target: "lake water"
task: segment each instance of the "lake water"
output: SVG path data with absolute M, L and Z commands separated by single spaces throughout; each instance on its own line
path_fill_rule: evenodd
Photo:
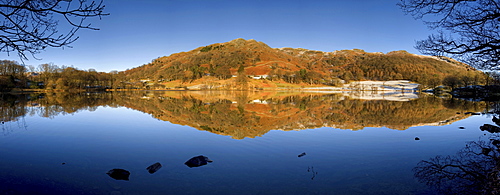
M 437 189 L 422 182 L 415 175 L 419 162 L 441 156 L 455 155 L 465 147 L 468 142 L 488 139 L 494 134 L 478 129 L 485 124 L 496 125 L 492 122 L 493 114 L 473 115 L 467 112 L 488 112 L 492 105 L 485 102 L 469 102 L 461 100 L 424 96 L 408 101 L 400 101 L 353 99 L 341 94 L 268 93 L 220 92 L 161 92 L 143 91 L 131 93 L 68 93 L 2 95 L 0 101 L 0 112 L 2 116 L 0 143 L 0 194 L 438 194 Z M 213 161 L 199 167 L 189 167 L 184 162 L 201 155 Z M 128 180 L 119 177 L 115 178 L 106 173 L 113 169 L 122 169 L 129 172 Z M 151 174 L 146 168 L 158 162 L 162 167 Z

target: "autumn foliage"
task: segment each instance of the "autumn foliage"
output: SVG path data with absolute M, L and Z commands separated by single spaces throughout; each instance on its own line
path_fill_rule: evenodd
M 403 130 L 416 125 L 444 125 L 470 116 L 463 113 L 482 111 L 486 106 L 485 102 L 472 102 L 455 99 L 445 99 L 432 96 L 419 98 L 411 101 L 372 101 L 349 99 L 335 94 L 327 95 L 298 93 L 294 94 L 284 94 L 279 92 L 267 93 L 254 93 L 227 91 L 216 93 L 209 91 L 180 92 L 176 91 L 135 91 L 130 92 L 78 93 L 73 94 L 67 93 L 24 94 L 17 96 L 7 95 L 0 99 L 0 109 L 4 121 L 11 121 L 28 114 L 37 114 L 43 117 L 52 117 L 63 114 L 75 113 L 81 110 L 94 110 L 101 106 L 120 107 L 126 107 L 146 113 L 157 119 L 177 124 L 190 126 L 197 129 L 231 137 L 236 139 L 251 138 L 263 135 L 272 130 L 291 130 L 312 129 L 324 127 L 343 129 L 359 130 L 368 127 L 380 127 L 384 126 L 392 129 Z
M 425 87 L 433 88 L 440 85 L 446 85 L 453 88 L 457 87 L 490 83 L 491 77 L 467 65 L 450 58 L 425 56 L 411 54 L 405 51 L 395 51 L 387 53 L 369 53 L 359 49 L 328 52 L 316 51 L 298 48 L 272 48 L 263 43 L 252 40 L 237 39 L 226 43 L 219 43 L 197 48 L 191 51 L 178 53 L 155 59 L 150 63 L 125 71 L 113 71 L 109 73 L 99 72 L 93 69 L 81 70 L 77 68 L 52 64 L 42 64 L 37 67 L 31 66 L 23 66 L 13 61 L 4 60 L 0 62 L 0 90 L 7 91 L 13 88 L 27 88 L 72 91 L 70 90 L 107 89 L 189 89 L 210 90 L 246 90 L 282 88 L 301 88 L 307 86 L 340 86 L 351 81 L 373 80 L 377 81 L 400 80 L 408 80 L 421 84 Z
M 483 84 L 486 76 L 481 72 L 467 65 L 446 57 L 434 57 L 411 54 L 405 51 L 397 51 L 386 53 L 369 53 L 359 49 L 328 52 L 316 51 L 304 49 L 284 48 L 274 49 L 263 43 L 252 40 L 237 39 L 229 42 L 214 44 L 198 48 L 188 52 L 178 53 L 155 59 L 150 63 L 124 72 L 129 82 L 147 79 L 157 83 L 164 83 L 174 81 L 189 83 L 205 77 L 213 77 L 220 80 L 225 80 L 234 77 L 246 77 L 256 79 L 265 79 L 273 81 L 284 81 L 290 83 L 300 83 L 330 85 L 338 85 L 341 80 L 349 81 L 356 80 L 377 80 L 381 81 L 405 79 L 432 87 L 440 85 L 445 77 L 452 76 L 469 82 L 461 82 L 462 85 L 471 84 Z

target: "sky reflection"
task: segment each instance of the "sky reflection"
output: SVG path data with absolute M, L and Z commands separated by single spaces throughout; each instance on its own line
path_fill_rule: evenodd
M 49 118 L 38 115 L 27 115 L 16 121 L 7 122 L 3 125 L 11 127 L 12 133 L 0 137 L 0 154 L 3 159 L 0 163 L 0 188 L 20 193 L 26 186 L 48 194 L 53 193 L 84 192 L 88 194 L 102 194 L 117 193 L 130 194 L 201 193 L 209 191 L 218 194 L 270 194 L 274 193 L 305 194 L 315 193 L 364 194 L 371 192 L 375 194 L 389 193 L 393 194 L 426 193 L 427 188 L 415 180 L 412 170 L 418 162 L 439 155 L 450 155 L 463 148 L 466 142 L 475 140 L 486 132 L 480 131 L 479 126 L 486 123 L 491 124 L 491 118 L 484 116 L 473 116 L 442 126 L 416 126 L 401 130 L 382 127 L 366 127 L 361 130 L 349 130 L 327 127 L 289 131 L 271 130 L 264 134 L 253 138 L 236 139 L 232 137 L 156 119 L 153 115 L 123 107 L 98 106 L 90 110 L 82 110 L 69 114 L 60 114 Z M 213 162 L 203 166 L 190 168 L 184 164 L 187 160 L 200 155 L 209 157 Z M 105 174 L 113 169 L 123 169 L 130 172 L 129 180 L 116 180 Z M 151 175 L 146 168 L 157 162 L 163 166 Z M 304 152 L 308 155 L 297 157 Z

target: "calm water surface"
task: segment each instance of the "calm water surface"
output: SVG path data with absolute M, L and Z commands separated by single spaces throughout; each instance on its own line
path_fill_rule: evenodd
M 438 191 L 420 182 L 414 175 L 417 163 L 439 156 L 454 155 L 472 141 L 487 140 L 491 133 L 478 129 L 484 124 L 493 124 L 491 114 L 466 115 L 465 112 L 483 112 L 488 106 L 483 102 L 472 103 L 463 101 L 426 97 L 404 102 L 354 100 L 337 96 L 269 94 L 255 98 L 253 94 L 222 94 L 148 93 L 66 94 L 29 94 L 3 97 L 2 106 L 3 120 L 0 139 L 0 194 L 282 194 L 434 194 Z M 186 160 L 201 155 L 208 157 L 212 162 L 202 166 L 191 168 L 185 165 Z M 113 169 L 123 169 L 130 172 L 129 180 L 117 180 L 105 173 Z M 158 161 L 163 166 L 151 175 L 146 168 Z

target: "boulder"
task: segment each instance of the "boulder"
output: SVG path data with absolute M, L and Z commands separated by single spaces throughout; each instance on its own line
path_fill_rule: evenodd
M 207 165 L 210 161 L 210 163 L 213 162 L 213 161 L 209 159 L 209 158 L 202 155 L 200 155 L 192 158 L 185 162 L 185 166 L 186 165 L 191 168 L 194 167 L 199 167 L 205 165 Z
M 112 178 L 118 180 L 124 180 L 128 181 L 129 180 L 130 172 L 126 170 L 122 169 L 113 169 L 107 172 L 107 174 Z
M 162 168 L 162 165 L 158 162 L 155 163 L 151 165 L 146 168 L 150 174 L 152 174 L 156 172 L 161 168 Z

